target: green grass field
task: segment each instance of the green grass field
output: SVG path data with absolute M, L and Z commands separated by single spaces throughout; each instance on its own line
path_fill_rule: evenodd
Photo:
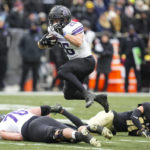
M 107 140 L 102 137 L 95 134 L 96 137 L 101 140 L 102 146 L 103 147 L 99 148 L 93 147 L 85 143 L 73 144 L 64 143 L 56 144 L 35 143 L 33 142 L 17 142 L 0 140 L 0 150 L 54 150 L 85 150 L 83 149 L 90 150 L 144 150 L 149 150 L 150 148 L 150 139 L 147 139 L 143 137 L 131 137 L 127 136 L 127 133 L 120 133 L 115 136 L 114 136 L 112 140 Z M 85 102 L 83 101 L 70 101 L 64 100 L 63 96 L 58 94 L 54 95 L 42 94 L 43 95 L 36 94 L 32 95 L 32 94 L 25 95 L 27 94 L 11 95 L 5 95 L 1 94 L 0 97 L 0 113 L 4 113 L 8 112 L 17 108 L 36 106 L 46 104 L 50 105 L 61 104 L 68 110 L 82 119 L 87 120 L 98 112 L 104 109 L 99 105 L 100 104 L 94 103 L 90 108 L 86 109 L 85 106 Z M 115 95 L 109 95 L 108 98 L 110 105 L 110 109 L 120 112 L 131 110 L 135 108 L 137 104 L 146 101 L 150 101 L 150 96 L 147 95 L 143 96 L 139 95 L 117 96 L 117 94 Z M 57 119 L 67 119 L 58 114 L 56 115 L 55 115 L 54 114 L 51 116 Z

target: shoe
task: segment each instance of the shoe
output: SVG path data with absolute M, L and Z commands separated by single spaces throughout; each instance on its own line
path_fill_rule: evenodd
M 113 136 L 112 132 L 107 128 L 105 126 L 102 131 L 102 135 L 106 138 L 110 140 Z
M 95 97 L 96 98 L 94 94 L 88 91 L 86 91 L 84 95 L 85 95 L 86 106 L 85 107 L 87 108 L 91 106 L 94 101 Z
M 49 112 L 54 113 L 60 113 L 63 108 L 60 104 L 56 104 L 58 105 L 51 106 L 51 111 Z
M 100 126 L 96 124 L 91 124 L 93 125 L 88 125 L 87 128 L 90 132 L 92 132 L 96 133 L 101 134 L 104 127 Z
M 92 125 L 90 125 L 86 128 L 91 132 L 98 133 L 99 134 L 110 140 L 113 136 L 112 132 L 108 129 L 109 128 L 104 127 L 94 124 Z
M 91 135 L 90 134 L 87 128 L 83 128 L 81 131 L 82 136 L 82 140 L 87 143 L 89 143 L 89 144 L 94 146 L 97 147 L 101 147 L 101 145 L 100 141 L 99 141 L 94 137 Z
M 105 94 L 100 94 L 95 96 L 97 97 L 94 99 L 94 100 L 103 106 L 106 113 L 109 112 L 109 105 L 107 99 L 107 95 Z

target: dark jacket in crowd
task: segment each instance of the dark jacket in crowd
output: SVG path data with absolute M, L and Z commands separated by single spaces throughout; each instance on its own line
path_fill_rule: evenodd
M 7 58 L 8 48 L 10 41 L 10 35 L 8 31 L 4 29 L 0 29 L 0 90 L 3 90 L 4 86 L 4 79 L 6 74 L 7 68 Z
M 7 19 L 8 23 L 11 29 L 12 28 L 20 28 L 25 29 L 29 28 L 29 25 L 27 17 L 25 13 L 19 14 L 19 12 L 15 11 L 11 11 Z
M 71 12 L 73 17 L 79 20 L 80 20 L 84 19 L 84 15 L 86 11 L 86 8 L 84 4 L 82 5 L 81 5 L 75 4 L 77 5 L 73 5 L 71 8 Z
M 24 61 L 29 62 L 39 62 L 40 60 L 41 54 L 42 56 L 43 51 L 40 50 L 37 45 L 37 41 L 39 41 L 41 37 L 42 36 L 38 33 L 34 33 L 30 32 L 26 34 L 25 34 L 21 40 L 19 45 L 20 51 Z
M 102 47 L 103 51 L 101 52 L 97 51 L 95 47 L 94 50 L 94 51 L 98 56 L 97 71 L 97 72 L 104 73 L 108 74 L 111 70 L 111 64 L 113 53 L 113 47 L 111 43 L 110 42 L 106 43 L 102 43 L 99 39 L 99 41 Z
M 123 54 L 125 54 L 127 59 L 126 59 L 129 63 L 129 61 L 134 62 L 133 54 L 133 50 L 131 50 L 135 47 L 139 47 L 141 49 L 142 61 L 144 58 L 144 44 L 142 40 L 142 39 L 139 38 L 137 34 L 133 34 L 135 35 L 130 35 L 127 37 L 122 39 L 121 42 L 120 48 L 120 52 L 121 56 Z
M 10 35 L 8 31 L 4 29 L 0 29 L 0 59 L 3 60 L 1 59 L 6 59 L 8 50 L 8 42 L 10 42 L 10 37 L 9 39 Z

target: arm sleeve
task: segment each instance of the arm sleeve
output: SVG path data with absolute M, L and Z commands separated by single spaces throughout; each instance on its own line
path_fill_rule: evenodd
M 49 114 L 51 110 L 51 107 L 47 105 L 44 105 L 40 107 L 41 109 L 41 116 L 45 116 Z
M 132 114 L 131 117 L 131 119 L 136 127 L 140 130 L 142 129 L 142 126 L 139 120 L 139 118 L 141 115 L 142 114 L 140 110 L 139 109 L 135 109 Z

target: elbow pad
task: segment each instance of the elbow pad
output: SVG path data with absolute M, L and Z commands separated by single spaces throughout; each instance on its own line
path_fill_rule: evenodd
M 49 114 L 51 110 L 51 107 L 47 105 L 44 105 L 40 107 L 41 109 L 41 115 L 44 116 Z

